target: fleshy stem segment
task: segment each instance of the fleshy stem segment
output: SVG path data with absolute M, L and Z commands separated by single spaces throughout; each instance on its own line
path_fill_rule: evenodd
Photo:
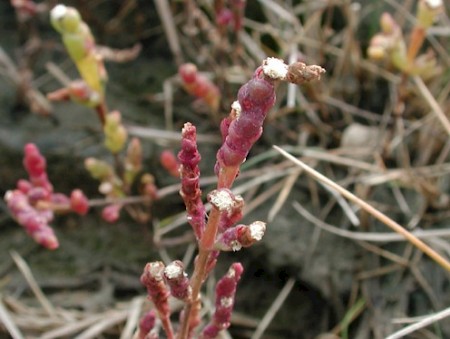
M 251 80 L 241 87 L 238 93 L 238 101 L 234 103 L 229 117 L 225 118 L 221 125 L 223 144 L 217 154 L 217 159 L 215 171 L 218 176 L 217 190 L 230 189 L 239 172 L 240 165 L 244 162 L 253 144 L 258 140 L 262 133 L 264 120 L 268 113 L 275 103 L 275 83 L 278 79 L 298 84 L 315 79 L 319 79 L 321 74 L 326 71 L 317 65 L 309 66 L 299 62 L 288 66 L 281 60 L 273 58 L 268 58 L 256 70 Z M 199 241 L 199 251 L 191 281 L 192 292 L 190 302 L 186 303 L 181 321 L 181 327 L 178 339 L 189 338 L 195 326 L 198 322 L 196 310 L 200 309 L 200 292 L 202 285 L 211 269 L 211 263 L 215 262 L 216 251 L 214 246 L 221 221 L 226 209 L 220 208 L 220 203 L 212 203 L 213 207 L 209 215 L 208 221 Z

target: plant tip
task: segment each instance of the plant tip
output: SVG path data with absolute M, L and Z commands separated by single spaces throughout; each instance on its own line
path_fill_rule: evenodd
M 265 75 L 275 80 L 279 80 L 277 79 L 283 80 L 286 78 L 288 71 L 288 67 L 284 62 L 283 60 L 276 58 L 272 57 L 268 57 L 270 58 L 265 59 L 262 66 L 263 67 L 263 71 Z
M 58 4 L 52 9 L 50 14 L 52 19 L 57 21 L 58 20 L 59 20 L 66 15 L 67 11 L 67 6 L 66 6 L 62 4 Z

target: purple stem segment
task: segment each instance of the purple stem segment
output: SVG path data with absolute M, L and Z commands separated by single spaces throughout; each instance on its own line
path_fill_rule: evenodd
M 251 80 L 241 87 L 238 93 L 238 99 L 241 109 L 236 118 L 232 120 L 227 129 L 223 128 L 227 130 L 225 140 L 217 154 L 216 173 L 219 177 L 219 188 L 230 188 L 235 178 L 238 173 L 239 167 L 245 160 L 253 144 L 258 140 L 262 133 L 262 128 L 264 120 L 268 113 L 275 103 L 275 93 L 274 80 L 264 75 L 262 67 L 258 67 Z
M 220 331 L 229 327 L 232 312 L 234 305 L 237 284 L 243 272 L 243 266 L 239 263 L 234 263 L 228 271 L 226 275 L 219 280 L 216 286 L 216 292 L 215 311 L 211 322 L 204 328 L 201 339 L 215 339 Z
M 188 216 L 187 218 L 193 229 L 197 239 L 201 239 L 205 228 L 205 218 L 206 212 L 201 197 L 202 192 L 199 186 L 200 171 L 198 165 L 201 159 L 200 153 L 198 152 L 196 138 L 196 127 L 190 123 L 186 123 L 182 131 L 182 139 L 181 150 L 178 155 L 180 163 L 181 189 L 180 192 L 185 204 Z

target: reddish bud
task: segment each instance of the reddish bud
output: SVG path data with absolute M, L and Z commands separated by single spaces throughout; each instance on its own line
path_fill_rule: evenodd
M 197 68 L 194 64 L 188 63 L 180 66 L 178 71 L 181 79 L 183 83 L 184 87 L 188 93 L 202 99 L 209 107 L 215 111 L 217 111 L 219 106 L 220 98 L 220 92 L 217 86 L 213 83 L 206 77 L 198 72 Z
M 260 221 L 256 221 L 248 225 L 238 225 L 234 227 L 228 229 L 219 236 L 216 242 L 215 247 L 216 249 L 224 251 L 237 251 L 244 247 L 249 247 L 255 243 L 261 240 L 264 235 L 266 228 L 266 224 Z
M 243 266 L 239 263 L 234 263 L 230 268 L 225 276 L 219 280 L 216 286 L 216 292 L 215 311 L 213 315 L 213 319 L 211 321 L 204 329 L 202 333 L 202 339 L 215 339 L 220 331 L 229 327 L 230 325 L 231 314 L 234 306 L 235 296 L 237 284 L 243 272 Z
M 177 260 L 166 266 L 163 273 L 165 280 L 169 286 L 170 290 L 172 296 L 183 301 L 186 301 L 190 299 L 192 291 L 191 290 L 190 282 L 184 270 L 184 266 L 181 261 Z
M 161 153 L 160 158 L 160 162 L 163 167 L 164 168 L 168 171 L 171 176 L 175 177 L 179 177 L 179 164 L 176 157 L 172 152 L 168 150 L 165 150 Z
M 31 178 L 39 177 L 46 173 L 46 160 L 41 154 L 39 150 L 36 145 L 30 143 L 25 145 L 24 150 L 25 155 L 24 156 L 23 164 L 26 170 Z
M 70 197 L 70 201 L 71 209 L 75 212 L 80 215 L 84 215 L 88 212 L 89 208 L 89 203 L 87 198 L 84 194 L 80 189 L 77 189 L 73 190 Z
M 216 14 L 216 21 L 217 25 L 222 26 L 226 26 L 232 22 L 233 18 L 233 14 L 231 10 L 224 8 L 217 13 Z
M 53 250 L 58 248 L 59 247 L 59 243 L 54 233 L 52 228 L 46 225 L 42 225 L 42 227 L 38 230 L 32 233 L 31 235 L 35 241 L 43 246 L 48 249 Z
M 19 179 L 17 183 L 17 189 L 21 191 L 21 192 L 26 194 L 33 186 L 32 185 L 28 180 L 23 179 Z
M 120 204 L 112 204 L 103 208 L 101 215 L 102 215 L 102 219 L 110 223 L 114 223 L 118 220 L 120 215 L 120 211 L 123 206 Z
M 139 328 L 137 336 L 137 339 L 147 339 L 147 336 L 152 329 L 154 328 L 156 321 L 156 316 L 154 310 L 151 310 L 142 316 L 142 317 L 139 322 Z

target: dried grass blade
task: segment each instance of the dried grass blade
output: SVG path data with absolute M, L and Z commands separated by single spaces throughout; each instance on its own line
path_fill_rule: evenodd
M 448 135 L 450 135 L 450 121 L 441 108 L 434 97 L 431 93 L 428 88 L 423 81 L 419 76 L 413 76 L 413 80 L 423 97 L 439 120 L 442 124 Z
M 433 260 L 446 270 L 450 272 L 450 262 L 447 260 L 434 250 L 399 224 L 372 206 L 361 199 L 315 170 L 277 146 L 272 146 L 285 157 L 289 159 L 304 170 L 310 175 L 320 182 L 329 186 L 337 191 L 350 201 L 358 205 L 367 212 L 394 231 L 400 234 L 420 250 L 429 256 Z
M 399 331 L 392 334 L 385 339 L 396 339 L 403 338 L 407 335 L 422 328 L 441 320 L 445 318 L 450 316 L 450 307 L 441 311 L 431 315 L 418 322 L 404 328 Z
M 304 218 L 312 223 L 319 228 L 328 232 L 342 237 L 359 241 L 382 242 L 393 242 L 406 241 L 405 237 L 399 234 L 393 233 L 369 232 L 371 233 L 363 232 L 357 232 L 345 230 L 326 223 L 315 217 L 304 208 L 295 200 L 292 205 Z M 412 232 L 415 237 L 423 239 L 439 237 L 450 237 L 450 230 L 446 229 L 437 229 L 435 230 L 419 230 Z
M 136 297 L 138 298 L 134 298 L 130 304 L 128 316 L 126 324 L 121 334 L 120 339 L 127 339 L 132 338 L 132 335 L 134 330 L 137 326 L 143 303 L 145 299 L 142 297 Z
M 58 318 L 57 313 L 55 308 L 43 293 L 33 275 L 31 270 L 28 265 L 22 257 L 15 251 L 11 251 L 10 254 L 17 266 L 27 282 L 31 289 L 37 299 L 49 316 L 53 318 Z
M 116 311 L 106 313 L 103 315 L 103 319 L 99 321 L 95 324 L 74 338 L 75 339 L 90 339 L 95 338 L 105 331 L 105 330 L 122 322 L 127 318 L 128 314 L 128 310 L 118 312 Z
M 2 299 L 3 299 L 1 295 L 0 296 L 0 321 L 5 327 L 13 339 L 24 339 L 24 337 L 12 319 L 7 309 L 3 303 Z
M 177 32 L 175 25 L 175 21 L 171 12 L 169 4 L 167 0 L 154 0 L 157 11 L 159 15 L 171 50 L 174 55 L 177 65 L 181 64 L 183 59 L 180 45 Z
M 42 334 L 38 339 L 52 339 L 64 337 L 69 337 L 100 321 L 103 317 L 103 315 L 94 315 L 90 314 L 92 315 L 87 315 L 87 317 L 81 320 L 69 323 L 57 328 L 51 330 Z
M 260 339 L 266 329 L 290 293 L 295 284 L 295 278 L 290 278 L 286 283 L 268 310 L 259 324 L 251 338 L 252 339 Z

